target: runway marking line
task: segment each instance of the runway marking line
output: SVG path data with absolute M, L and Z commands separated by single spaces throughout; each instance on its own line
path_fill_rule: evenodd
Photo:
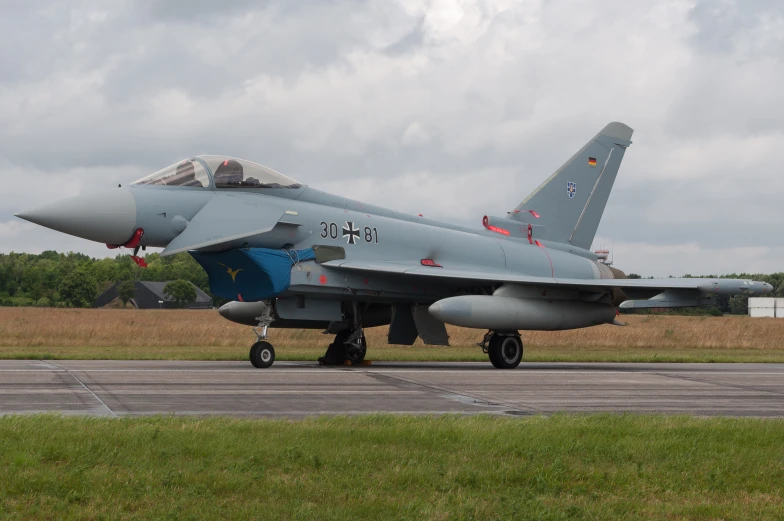
M 542 412 L 532 406 L 510 405 L 496 398 L 494 401 L 489 400 L 473 395 L 464 389 L 457 390 L 447 389 L 432 383 L 427 383 L 414 381 L 400 377 L 390 376 L 391 371 L 376 371 L 370 373 L 378 375 L 386 375 L 387 378 L 410 385 L 421 387 L 427 389 L 444 398 L 450 398 L 463 403 L 469 403 L 473 399 L 473 405 L 482 405 L 492 407 L 502 407 L 514 409 L 521 413 L 529 413 L 530 411 L 521 410 L 523 407 L 535 411 Z
M 147 390 L 131 389 L 113 389 L 109 390 L 99 390 L 98 393 L 106 393 L 130 395 L 136 394 L 141 395 L 153 394 L 157 395 L 172 394 L 226 395 L 237 394 L 275 394 L 286 395 L 291 394 L 318 395 L 369 394 L 373 395 L 384 394 L 392 395 L 407 394 L 411 395 L 418 394 L 426 394 L 421 391 L 373 390 L 297 390 L 235 389 L 212 390 L 196 389 L 151 389 Z M 72 394 L 75 389 L 0 389 L 0 395 L 33 394 Z M 109 386 L 113 384 L 103 384 Z
M 90 389 L 77 377 L 69 370 L 64 370 L 74 379 L 90 394 L 114 417 L 117 417 L 116 413 L 112 409 L 107 406 L 103 400 L 99 397 Z

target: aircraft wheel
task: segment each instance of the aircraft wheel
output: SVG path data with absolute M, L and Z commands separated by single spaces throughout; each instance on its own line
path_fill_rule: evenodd
M 357 364 L 361 363 L 364 359 L 366 354 L 367 348 L 367 343 L 366 338 L 363 333 L 359 340 L 359 346 L 348 343 L 345 344 L 346 358 L 353 364 Z
M 523 354 L 523 346 L 521 338 L 517 335 L 511 336 L 502 336 L 495 333 L 490 340 L 488 348 L 489 358 L 494 367 L 501 369 L 514 369 L 520 364 Z
M 275 352 L 273 346 L 269 343 L 265 341 L 261 341 L 254 343 L 250 350 L 249 357 L 251 364 L 256 368 L 268 368 L 274 363 L 275 357 Z

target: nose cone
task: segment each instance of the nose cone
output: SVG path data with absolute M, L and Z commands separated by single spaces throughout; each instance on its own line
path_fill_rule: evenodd
M 764 283 L 763 286 L 763 292 L 766 293 L 770 293 L 773 291 L 773 287 L 772 285 L 768 283 Z
M 133 235 L 136 225 L 136 203 L 134 197 L 129 189 L 119 187 L 106 192 L 72 197 L 37 209 L 16 214 L 20 218 L 51 229 L 79 237 L 103 243 L 117 245 L 126 243 Z

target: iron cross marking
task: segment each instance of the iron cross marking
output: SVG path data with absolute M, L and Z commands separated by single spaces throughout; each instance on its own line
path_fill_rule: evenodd
M 359 239 L 360 233 L 359 229 L 354 227 L 354 223 L 347 221 L 342 229 L 344 239 L 347 238 L 347 244 L 355 244 L 358 239 Z

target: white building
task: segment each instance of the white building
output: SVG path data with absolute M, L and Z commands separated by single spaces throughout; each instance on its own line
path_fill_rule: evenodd
M 750 317 L 784 318 L 784 298 L 754 297 L 748 299 L 748 312 Z

